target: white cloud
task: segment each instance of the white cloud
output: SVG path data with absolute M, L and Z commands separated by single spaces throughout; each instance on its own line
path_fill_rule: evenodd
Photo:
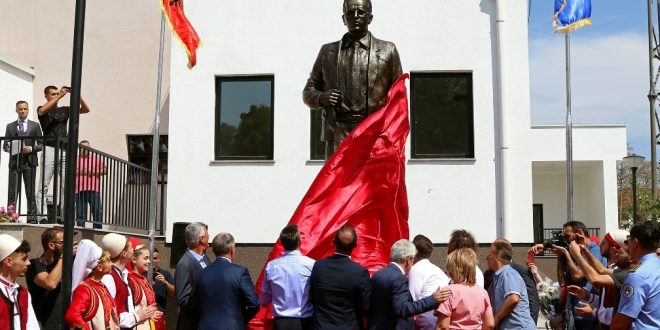
M 648 79 L 648 44 L 646 35 L 627 33 L 622 33 L 587 39 L 572 36 L 571 45 L 572 110 L 574 123 L 604 124 L 623 123 L 628 124 L 628 140 L 637 153 L 649 155 L 649 109 L 647 95 L 649 87 Z M 565 83 L 564 40 L 562 35 L 530 41 L 530 74 L 532 118 L 532 124 L 557 123 L 564 123 L 566 110 Z

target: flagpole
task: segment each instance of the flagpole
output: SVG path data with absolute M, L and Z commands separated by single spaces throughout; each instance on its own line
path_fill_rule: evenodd
M 153 283 L 153 256 L 155 235 L 156 219 L 157 180 L 158 174 L 158 157 L 160 148 L 159 137 L 161 106 L 161 92 L 163 64 L 164 37 L 165 25 L 165 17 L 161 11 L 160 40 L 159 49 L 158 72 L 156 98 L 156 107 L 154 117 L 154 123 L 152 137 L 151 177 L 150 184 L 149 215 L 149 248 L 151 261 L 149 265 L 147 279 Z
M 65 182 L 64 188 L 65 192 L 64 203 L 64 238 L 63 265 L 61 285 L 61 311 L 62 320 L 71 300 L 72 288 L 73 248 L 73 233 L 75 210 L 74 200 L 75 194 L 76 162 L 78 147 L 79 125 L 79 116 L 81 100 L 81 84 L 83 61 L 84 29 L 85 17 L 86 0 L 77 0 L 75 6 L 75 17 L 73 41 L 72 71 L 70 85 L 71 89 L 70 100 L 70 112 L 66 150 L 66 156 L 69 160 L 66 163 L 65 174 L 64 178 Z M 61 142 L 57 139 L 57 143 Z
M 656 89 L 654 77 L 655 45 L 653 19 L 652 14 L 653 0 L 648 0 L 647 5 L 648 42 L 649 62 L 649 94 L 648 94 L 650 114 L 650 136 L 651 158 L 652 169 L 651 172 L 651 187 L 653 199 L 657 199 L 657 157 L 656 152 L 657 148 L 656 125 L 656 117 L 655 104 L 657 97 Z M 658 7 L 658 15 L 660 19 L 660 7 Z
M 565 52 L 566 74 L 566 208 L 566 222 L 573 220 L 573 157 L 572 132 L 572 120 L 571 99 L 570 50 L 570 31 L 565 34 Z

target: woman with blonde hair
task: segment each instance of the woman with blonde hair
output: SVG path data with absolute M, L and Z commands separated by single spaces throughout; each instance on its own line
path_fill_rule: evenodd
M 131 270 L 128 276 L 128 283 L 131 289 L 134 305 L 136 309 L 145 308 L 156 305 L 156 298 L 155 293 L 148 279 L 141 274 L 146 273 L 150 264 L 150 253 L 148 248 L 138 240 L 134 238 L 130 238 L 130 242 L 134 249 L 134 254 L 131 263 Z M 150 319 L 143 323 L 139 323 L 136 327 L 137 330 L 167 330 L 162 311 L 158 310 Z
M 452 284 L 447 287 L 451 293 L 450 297 L 438 306 L 434 315 L 438 317 L 435 330 L 442 329 L 492 329 L 494 326 L 494 319 L 488 293 L 482 288 L 476 285 L 476 268 L 477 256 L 474 250 L 467 248 L 460 248 L 450 253 L 447 260 L 446 268 Z

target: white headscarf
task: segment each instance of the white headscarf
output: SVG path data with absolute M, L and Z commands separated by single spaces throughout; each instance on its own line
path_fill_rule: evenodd
M 97 265 L 102 253 L 102 249 L 97 244 L 90 240 L 84 239 L 79 242 L 72 270 L 72 292 L 77 286 L 77 285 L 85 279 Z

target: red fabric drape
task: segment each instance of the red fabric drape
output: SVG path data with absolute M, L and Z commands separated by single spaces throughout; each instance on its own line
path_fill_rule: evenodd
M 353 259 L 373 273 L 388 263 L 391 245 L 399 239 L 408 238 L 408 206 L 405 182 L 405 143 L 409 132 L 407 91 L 405 81 L 409 74 L 403 74 L 389 91 L 387 104 L 383 108 L 369 116 L 349 134 L 322 168 L 288 223 L 298 225 L 302 237 L 301 253 L 315 259 L 321 259 L 334 253 L 333 237 L 337 229 L 348 223 L 355 227 L 358 237 L 358 244 L 352 255 Z M 271 309 L 262 307 L 257 315 L 249 324 L 250 329 L 272 329 Z M 278 241 L 268 257 L 269 261 L 282 255 L 284 249 Z M 256 285 L 259 295 L 264 274 L 263 268 Z
M 184 9 L 183 0 L 161 0 L 161 6 L 166 19 L 173 32 L 183 45 L 185 47 L 189 62 L 188 63 L 188 68 L 194 67 L 196 63 L 196 51 L 200 43 L 200 39 L 193 27 L 185 16 Z

